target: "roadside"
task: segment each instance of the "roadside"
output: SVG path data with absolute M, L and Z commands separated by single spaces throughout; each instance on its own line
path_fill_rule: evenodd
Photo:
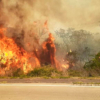
M 8 78 L 8 79 L 3 78 L 5 79 L 0 79 L 0 83 L 2 84 L 3 83 L 60 83 L 73 84 L 81 84 L 79 85 L 86 84 L 90 85 L 88 84 L 92 85 L 90 84 L 100 85 L 100 78 L 79 78 L 75 77 L 77 78 L 73 77 L 75 78 L 60 79 L 51 79 L 37 78 L 27 78 L 19 79 L 21 78 L 11 79 Z

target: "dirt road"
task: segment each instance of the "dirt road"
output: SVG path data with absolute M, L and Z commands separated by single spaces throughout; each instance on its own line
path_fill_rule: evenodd
M 100 100 L 100 87 L 98 86 L 78 86 L 62 84 L 58 84 L 57 82 L 57 84 L 51 83 L 53 84 L 48 83 L 50 84 L 32 83 L 31 84 L 29 83 L 23 84 L 23 83 L 21 84 L 0 84 L 0 100 Z
M 69 84 L 78 83 L 82 82 L 80 83 L 87 83 L 85 84 L 90 83 L 99 83 L 100 85 L 100 79 L 85 79 L 75 78 L 61 79 L 50 79 L 36 78 L 25 78 L 23 79 L 0 79 L 0 83 L 65 83 Z

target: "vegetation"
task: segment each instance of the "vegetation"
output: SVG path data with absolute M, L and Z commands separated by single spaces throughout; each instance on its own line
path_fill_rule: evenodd
M 49 66 L 44 66 L 46 67 L 36 68 L 32 71 L 27 74 L 27 76 L 32 77 L 51 77 L 60 76 L 61 74 L 61 72 L 60 71 L 56 71 L 58 70 L 54 68 Z
M 85 64 L 84 68 L 80 68 L 76 69 L 74 67 L 67 70 L 63 72 L 64 71 L 59 71 L 56 69 L 52 67 L 48 66 L 44 66 L 39 68 L 35 68 L 35 69 L 31 71 L 26 74 L 24 74 L 24 72 L 20 69 L 15 70 L 17 71 L 13 71 L 13 73 L 5 77 L 1 76 L 3 77 L 0 77 L 1 78 L 9 78 L 7 77 L 14 78 L 20 78 L 20 79 L 24 78 L 39 77 L 47 79 L 50 78 L 55 78 L 64 79 L 74 77 L 88 78 L 89 77 L 100 77 L 100 68 L 99 64 L 100 66 L 99 57 L 100 53 L 98 53 L 93 60 L 90 61 Z
M 81 77 L 82 76 L 81 73 L 82 75 L 81 71 L 73 70 L 68 70 L 68 73 L 70 77 Z
M 73 82 L 73 84 L 78 85 L 100 85 L 100 83 L 98 82 L 87 82 L 89 83 L 78 81 L 80 82 Z
M 89 76 L 100 76 L 100 51 L 99 53 L 95 55 L 95 58 L 85 64 L 84 69 L 88 72 Z
M 81 73 L 83 72 L 79 70 L 70 69 L 63 72 L 64 71 L 59 71 L 56 69 L 50 66 L 43 66 L 39 68 L 35 68 L 35 69 L 31 71 L 26 74 L 24 74 L 24 72 L 20 69 L 18 69 L 14 71 L 11 72 L 13 73 L 9 75 L 8 73 L 8 75 L 3 77 L 4 76 L 0 77 L 1 78 L 9 78 L 9 77 L 13 79 L 14 78 L 22 78 L 20 79 L 24 78 L 37 77 L 41 77 L 46 79 L 51 78 L 55 78 L 64 79 L 72 77 L 82 77 L 85 75 Z
M 57 56 L 61 58 L 61 57 L 68 61 L 69 61 L 71 66 L 75 67 L 83 67 L 86 62 L 90 61 L 94 57 L 96 53 L 100 51 L 100 45 L 99 47 L 100 41 L 100 33 L 93 33 L 83 30 L 68 29 L 68 30 L 61 29 L 58 31 L 56 31 L 56 38 L 55 42 L 57 51 Z M 74 61 L 74 66 L 71 63 L 73 63 Z M 71 53 L 70 51 L 71 49 Z
M 57 51 L 56 54 L 57 57 L 61 59 L 56 59 L 59 60 L 62 64 L 63 60 L 65 64 L 67 61 L 70 67 L 69 69 L 63 72 L 59 71 L 56 69 L 52 67 L 48 66 L 43 66 L 39 68 L 35 68 L 35 69 L 26 74 L 20 69 L 10 69 L 12 70 L 5 73 L 11 73 L 6 75 L 8 75 L 8 77 L 14 78 L 21 77 L 19 78 L 35 77 L 52 78 L 64 78 L 62 79 L 73 77 L 98 77 L 100 76 L 100 45 L 99 47 L 100 41 L 100 35 L 99 33 L 93 34 L 84 30 L 80 30 L 68 29 L 67 31 L 62 29 L 58 31 L 56 31 L 56 38 L 55 43 Z M 6 66 L 2 64 L 1 63 L 1 68 L 5 68 Z M 98 54 L 95 53 L 99 52 Z M 1 78 L 3 78 L 2 76 Z M 57 41 L 58 40 L 60 41 Z

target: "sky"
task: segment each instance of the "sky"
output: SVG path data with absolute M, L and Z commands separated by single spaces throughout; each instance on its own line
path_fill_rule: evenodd
M 58 28 L 60 27 L 64 27 L 65 29 L 71 27 L 69 28 L 74 28 L 78 30 L 82 29 L 93 32 L 100 32 L 100 0 L 62 0 L 62 3 L 57 12 L 58 15 L 59 13 L 58 18 L 56 15 L 55 19 L 57 19 L 58 27 Z
M 8 0 L 1 0 L 1 2 L 0 2 L 3 8 L 2 11 L 4 13 L 0 15 L 4 16 L 0 18 L 0 19 L 5 20 L 7 21 L 5 22 L 10 24 L 8 25 L 14 26 L 16 23 L 19 24 L 19 21 L 21 21 L 21 24 L 25 26 L 25 24 L 28 26 L 35 21 L 40 20 L 40 21 L 44 21 L 47 20 L 49 24 L 49 27 L 51 31 L 59 30 L 61 28 L 66 29 L 70 28 L 74 28 L 77 30 L 83 29 L 92 32 L 100 32 L 100 0 Z M 20 20 L 19 19 L 20 19 L 21 15 L 23 19 Z M 23 22 L 22 22 L 21 20 L 23 20 Z M 15 20 L 12 20 L 13 19 Z

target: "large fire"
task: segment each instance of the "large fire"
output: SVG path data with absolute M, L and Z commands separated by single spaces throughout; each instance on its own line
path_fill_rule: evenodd
M 8 70 L 9 71 L 14 71 L 12 70 L 17 69 L 19 68 L 23 70 L 25 74 L 26 72 L 27 74 L 27 72 L 32 70 L 36 67 L 40 67 L 43 64 L 50 64 L 56 67 L 56 63 L 55 54 L 56 51 L 54 43 L 54 39 L 51 33 L 49 33 L 49 35 L 48 39 L 43 42 L 40 49 L 34 48 L 36 49 L 30 52 L 27 51 L 22 47 L 16 43 L 15 38 L 10 38 L 5 35 L 5 34 L 7 30 L 8 29 L 4 27 L 0 27 L 0 75 L 2 74 L 6 74 Z M 47 21 L 44 26 L 47 28 Z M 30 46 L 29 42 L 27 45 Z

